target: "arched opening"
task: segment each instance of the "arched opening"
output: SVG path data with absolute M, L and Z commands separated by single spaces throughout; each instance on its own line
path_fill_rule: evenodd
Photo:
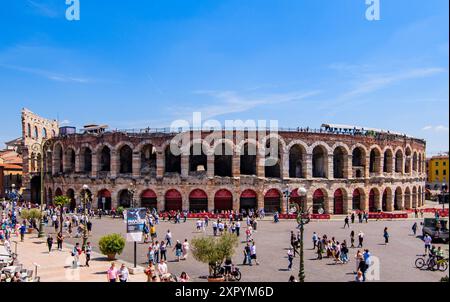
M 411 149 L 408 147 L 405 152 L 405 173 L 409 174 L 410 172 L 411 174 L 411 159 L 412 161 L 411 153 Z
M 412 209 L 411 196 L 411 192 L 409 187 L 408 186 L 405 190 L 404 199 L 405 205 L 405 209 L 409 210 Z
M 383 172 L 386 173 L 392 173 L 393 171 L 393 155 L 392 150 L 388 149 L 387 149 L 384 154 L 384 159 Z
M 327 178 L 328 172 L 327 166 L 328 166 L 327 156 L 327 152 L 325 148 L 322 146 L 316 146 L 313 151 L 312 166 L 313 172 L 312 174 L 314 178 Z
M 51 175 L 53 172 L 53 157 L 52 152 L 47 152 L 45 156 L 45 164 L 44 171 L 49 174 Z
M 337 189 L 334 194 L 334 214 L 337 215 L 343 215 L 344 213 L 344 194 L 342 190 L 341 189 Z
M 31 124 L 28 123 L 27 126 L 27 136 L 30 137 L 32 136 Z
M 120 172 L 118 173 L 125 174 L 131 174 L 132 172 L 133 152 L 131 148 L 127 145 L 125 145 L 120 149 L 119 153 L 120 167 Z
M 265 178 L 281 178 L 281 165 L 280 167 L 281 159 L 281 148 L 278 140 L 274 138 L 270 138 L 266 143 L 265 150 Z
M 32 177 L 30 182 L 31 190 L 31 199 L 32 203 L 41 204 L 41 179 L 39 176 L 35 176 L 33 177 Z
M 396 191 L 395 189 L 394 202 L 394 210 L 397 211 L 403 210 L 402 199 L 402 191 L 400 187 L 397 187 Z
M 257 149 L 256 151 L 256 146 L 253 144 L 246 143 L 243 147 L 241 151 L 240 160 L 240 171 L 241 175 L 256 175 L 256 155 Z
M 324 211 L 325 207 L 325 196 L 326 198 L 324 191 L 320 189 L 319 189 L 315 191 L 313 195 L 313 214 L 320 214 L 321 211 Z
M 34 128 L 34 138 L 37 139 L 39 138 L 39 131 L 36 125 Z
M 214 172 L 215 176 L 226 177 L 232 177 L 233 154 L 233 149 L 227 144 L 223 143 L 218 145 L 215 149 L 214 154 Z
M 142 148 L 141 153 L 141 164 L 140 171 L 142 175 L 149 175 L 152 177 L 156 177 L 157 163 L 157 154 L 156 149 L 153 145 L 149 144 L 151 145 L 146 145 Z
M 55 197 L 63 196 L 63 193 L 61 189 L 59 188 L 57 188 L 55 192 Z
M 333 164 L 334 178 L 341 179 L 345 177 L 346 161 L 347 154 L 346 150 L 342 147 L 338 146 L 340 147 L 335 148 L 333 154 Z
M 47 130 L 48 129 L 44 128 L 42 130 L 42 136 L 45 140 L 47 137 Z
M 125 190 L 120 191 L 118 195 L 119 202 L 118 203 L 120 207 L 127 208 L 131 208 L 132 205 L 131 194 L 129 190 L 125 189 Z
M 402 173 L 403 169 L 403 154 L 401 150 L 398 150 L 395 155 L 395 172 L 398 173 Z
M 100 172 L 110 172 L 111 170 L 111 151 L 109 147 L 105 146 L 104 146 L 100 154 Z
M 174 189 L 167 191 L 165 195 L 165 210 L 168 211 L 174 211 L 178 212 L 178 211 L 182 212 L 182 196 L 180 192 Z
M 361 147 L 357 147 L 353 150 L 352 155 L 352 163 L 353 177 L 356 178 L 364 178 L 365 176 L 365 152 Z
M 352 202 L 352 210 L 355 211 L 364 210 L 363 197 L 364 199 L 364 193 L 362 189 L 356 189 L 353 191 Z
M 304 170 L 306 167 L 305 161 L 306 151 L 303 146 L 299 145 L 295 145 L 290 149 L 289 156 L 289 177 L 292 178 L 305 178 L 305 174 L 306 174 Z
M 141 207 L 151 209 L 151 210 L 159 208 L 157 206 L 157 197 L 156 193 L 152 190 L 148 189 L 149 190 L 145 190 L 141 195 Z
M 69 208 L 71 212 L 75 211 L 77 206 L 75 196 L 75 191 L 73 189 L 69 189 L 66 193 L 66 196 L 70 199 L 70 203 Z
M 247 212 L 250 210 L 257 210 L 258 204 L 257 195 L 255 191 L 251 190 L 246 190 L 241 194 L 240 199 L 240 211 L 244 210 Z
M 280 192 L 276 189 L 271 189 L 265 194 L 264 199 L 264 209 L 266 213 L 271 213 L 280 212 L 281 210 L 281 196 Z
M 90 148 L 86 147 L 83 147 L 81 151 L 81 168 L 82 172 L 87 173 L 91 173 L 92 171 L 92 152 Z
M 371 189 L 371 190 L 369 193 L 369 212 L 378 212 L 380 209 L 381 211 L 379 200 L 380 196 L 379 195 L 379 191 L 375 189 Z
M 107 210 L 109 210 L 108 211 L 112 209 L 112 196 L 110 192 L 108 190 L 104 189 L 98 193 L 98 209 Z
M 195 143 L 190 149 L 189 166 L 189 170 L 190 174 L 195 175 L 204 175 L 207 170 L 207 156 L 203 149 L 204 147 L 203 145 L 199 143 Z
M 174 174 L 181 174 L 181 151 L 179 147 L 176 145 L 172 144 L 168 146 L 167 146 L 165 150 L 165 173 Z
M 206 193 L 203 190 L 199 189 L 195 189 L 190 193 L 189 197 L 189 201 L 190 211 L 195 213 L 202 212 L 208 212 L 208 197 Z
M 214 207 L 215 211 L 220 212 L 225 211 L 229 211 L 233 210 L 233 197 L 231 192 L 225 189 L 220 189 L 222 190 L 217 191 L 214 198 Z
M 376 148 L 373 148 L 370 153 L 370 163 L 369 172 L 372 173 L 380 173 L 380 169 L 381 163 L 380 164 L 381 159 L 381 155 L 380 151 Z
M 422 156 L 420 153 L 418 156 L 418 172 L 421 173 L 422 173 L 423 164 L 422 163 Z
M 59 144 L 58 143 L 55 147 L 54 155 L 55 169 L 55 173 L 62 173 L 63 171 L 63 150 L 61 145 Z
M 302 210 L 302 209 L 306 210 L 306 196 L 300 196 L 298 193 L 298 189 L 295 189 L 291 192 L 290 197 L 290 203 L 294 203 L 298 205 L 299 209 Z
M 392 210 L 391 204 L 392 196 L 392 191 L 388 188 L 387 187 L 383 193 L 382 200 L 382 210 L 383 212 L 387 212 Z

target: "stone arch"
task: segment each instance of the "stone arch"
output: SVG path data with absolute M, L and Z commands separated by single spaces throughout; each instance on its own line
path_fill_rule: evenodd
M 109 210 L 108 211 L 112 209 L 112 193 L 107 188 L 103 188 L 97 192 L 97 205 L 98 209 L 107 210 Z
M 70 188 L 66 191 L 66 195 L 70 200 L 70 204 L 68 206 L 71 211 L 75 211 L 77 206 L 75 194 L 75 190 L 71 188 Z
M 281 212 L 282 204 L 282 194 L 279 189 L 275 188 L 272 188 L 266 191 L 264 195 L 264 210 L 266 213 L 270 213 Z
M 403 151 L 401 148 L 397 148 L 395 152 L 395 172 L 397 173 L 401 173 L 403 172 L 403 168 L 404 156 Z
M 190 211 L 195 213 L 202 212 L 208 212 L 208 196 L 206 192 L 204 190 L 200 189 L 193 189 L 189 194 L 189 207 Z
M 418 155 L 417 151 L 415 151 L 413 152 L 412 163 L 412 171 L 416 173 L 418 172 Z
M 313 209 L 313 214 L 319 214 L 319 210 L 321 209 L 325 211 L 327 207 L 326 202 L 327 204 L 328 194 L 328 193 L 326 189 L 324 189 L 318 188 L 320 189 L 316 189 L 313 194 L 313 206 L 312 211 Z
M 345 145 L 341 144 L 337 145 L 337 143 L 333 149 L 333 166 L 334 178 L 338 179 L 342 179 L 348 177 L 348 158 L 349 150 Z
M 199 174 L 203 175 L 208 168 L 207 161 L 208 163 L 208 155 L 210 152 L 210 148 L 204 140 L 196 140 L 191 142 L 189 149 L 189 173 L 195 175 Z
M 382 154 L 381 149 L 377 146 L 372 146 L 370 151 L 369 170 L 370 173 L 377 173 L 377 174 L 381 172 L 381 156 Z
M 374 188 L 371 189 L 369 193 L 369 212 L 377 212 L 382 209 L 380 192 L 379 189 L 374 187 Z
M 333 200 L 333 213 L 336 215 L 341 215 L 346 214 L 346 206 L 348 194 L 344 188 L 339 188 L 334 191 Z
M 119 207 L 122 207 L 126 209 L 132 207 L 132 197 L 130 191 L 127 189 L 122 189 L 118 191 L 117 198 Z
M 407 174 L 411 173 L 411 168 L 412 152 L 410 147 L 408 146 L 407 146 L 404 153 L 405 154 L 404 163 L 405 166 L 404 171 Z
M 213 148 L 214 152 L 214 175 L 221 177 L 233 177 L 233 163 L 234 145 L 227 140 L 220 140 L 216 143 L 215 143 Z
M 390 187 L 386 187 L 384 191 L 383 190 L 382 201 L 382 211 L 385 212 L 391 212 L 393 209 L 392 199 L 393 200 L 392 190 Z
M 395 191 L 394 196 L 394 210 L 398 211 L 403 210 L 403 195 L 402 188 L 399 186 L 398 186 Z
M 229 211 L 233 210 L 233 193 L 229 190 L 224 188 L 216 191 L 214 195 L 214 209 L 216 212 Z
M 384 157 L 383 155 L 384 160 L 383 167 L 383 172 L 386 173 L 393 173 L 394 169 L 394 155 L 393 151 L 390 147 L 386 147 L 384 151 Z
M 87 173 L 91 173 L 93 165 L 92 167 L 93 160 L 92 162 L 93 156 L 92 149 L 89 145 L 85 145 L 80 147 L 80 167 L 82 172 Z
M 247 189 L 243 191 L 242 192 L 240 196 L 240 211 L 242 212 L 243 210 L 247 212 L 250 210 L 257 210 L 258 208 L 258 194 L 252 189 Z
M 155 190 L 149 188 L 142 191 L 139 196 L 140 196 L 140 206 L 144 208 L 152 209 L 158 209 L 158 206 L 157 195 L 155 191 Z
M 65 149 L 64 158 L 64 172 L 69 173 L 73 173 L 75 172 L 76 164 L 76 152 L 74 147 L 70 146 Z
M 307 173 L 306 157 L 307 151 L 307 150 L 304 145 L 298 144 L 296 144 L 291 146 L 289 150 L 289 177 L 292 178 L 305 178 Z
M 405 209 L 409 210 L 412 209 L 411 195 L 411 191 L 409 187 L 406 187 L 404 195 L 404 199 Z
M 56 173 L 62 173 L 64 170 L 63 160 L 64 158 L 64 151 L 63 147 L 61 143 L 56 143 L 53 149 L 53 154 L 54 167 L 53 171 Z
M 100 150 L 97 154 L 99 166 L 99 171 L 102 172 L 111 172 L 111 168 L 112 150 L 108 145 L 103 145 Z
M 352 162 L 353 178 L 363 178 L 365 177 L 365 173 L 366 161 L 367 150 L 363 145 L 359 144 L 355 144 L 352 148 Z
M 139 148 L 137 149 L 140 154 L 140 167 L 139 167 L 141 175 L 149 175 L 153 177 L 155 177 L 157 172 L 157 151 L 156 147 L 152 144 L 150 143 L 146 143 L 148 144 L 143 144 L 139 145 Z
M 131 174 L 133 171 L 133 148 L 127 143 L 121 143 L 117 148 L 119 171 L 120 174 Z
M 417 199 L 417 192 L 418 194 L 417 187 L 415 186 L 413 186 L 412 193 L 412 207 L 414 208 L 418 208 L 419 206 Z
M 277 136 L 270 135 L 264 138 L 264 146 L 263 144 L 265 159 L 264 165 L 265 171 L 265 178 L 281 178 L 282 176 L 283 151 L 285 149 L 282 140 L 281 142 Z
M 353 190 L 352 197 L 352 210 L 355 211 L 364 211 L 366 208 L 365 203 L 366 198 L 364 189 L 360 188 L 357 188 Z
M 258 145 L 256 141 L 252 140 L 245 140 L 242 145 L 240 143 L 239 146 L 240 146 L 237 151 L 240 157 L 240 175 L 257 175 L 257 158 L 258 148 L 257 150 Z
M 327 148 L 323 145 L 317 145 L 312 151 L 312 176 L 315 178 L 328 178 L 328 148 Z
M 169 189 L 165 194 L 164 196 L 165 200 L 165 211 L 172 211 L 181 212 L 183 208 L 182 199 L 182 195 L 179 190 L 175 189 Z
M 181 174 L 181 150 L 178 145 L 174 144 L 170 145 L 169 143 L 165 148 L 164 146 L 165 163 L 164 168 L 165 166 L 165 173 L 168 173 Z

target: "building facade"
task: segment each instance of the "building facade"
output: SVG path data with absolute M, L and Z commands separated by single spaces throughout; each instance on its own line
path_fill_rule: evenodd
M 434 190 L 441 190 L 444 183 L 448 189 L 449 179 L 449 155 L 440 155 L 438 156 L 434 156 L 428 159 L 427 160 L 427 188 Z
M 72 199 L 72 208 L 80 203 L 83 185 L 88 185 L 94 207 L 108 209 L 135 205 L 163 210 L 216 211 L 264 208 L 268 212 L 280 211 L 286 213 L 289 202 L 306 203 L 315 213 L 346 214 L 354 210 L 391 211 L 416 208 L 424 204 L 425 183 L 426 179 L 425 156 L 426 143 L 422 140 L 386 133 L 367 134 L 333 132 L 322 130 L 285 129 L 274 133 L 264 130 L 255 133 L 244 131 L 191 131 L 176 133 L 161 131 L 142 131 L 135 133 L 116 131 L 109 132 L 76 134 L 52 138 L 53 150 L 45 157 L 46 176 L 45 180 L 46 200 L 50 204 L 54 196 L 67 195 Z M 299 196 L 298 191 L 300 187 L 307 189 L 307 196 Z M 290 191 L 289 201 L 284 193 Z M 134 197 L 130 193 L 130 188 L 134 188 Z

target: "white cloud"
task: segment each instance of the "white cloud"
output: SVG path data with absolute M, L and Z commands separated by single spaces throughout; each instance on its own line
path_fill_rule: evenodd
M 85 83 L 93 82 L 91 81 L 93 80 L 86 78 L 79 77 L 75 77 L 68 75 L 60 74 L 45 70 L 41 69 L 32 68 L 19 66 L 14 65 L 0 64 L 0 68 L 6 68 L 12 70 L 18 71 L 43 77 L 49 80 L 59 82 Z
M 66 126 L 71 124 L 71 121 L 66 119 L 61 121 L 60 122 L 61 127 L 62 126 Z
M 450 127 L 442 125 L 433 126 L 429 125 L 422 128 L 422 131 L 426 131 L 443 132 L 448 132 Z
M 33 8 L 36 13 L 42 16 L 44 16 L 50 18 L 55 18 L 59 15 L 57 11 L 49 6 L 43 3 L 40 3 L 36 1 L 31 0 L 27 0 L 28 5 Z

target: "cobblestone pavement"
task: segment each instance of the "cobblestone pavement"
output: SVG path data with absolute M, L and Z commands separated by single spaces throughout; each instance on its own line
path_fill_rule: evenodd
M 379 281 L 435 282 L 448 273 L 421 271 L 415 268 L 414 263 L 417 256 L 423 253 L 423 243 L 420 237 L 416 237 L 411 234 L 411 227 L 414 221 L 422 221 L 409 219 L 400 221 L 371 221 L 367 224 L 355 224 L 351 227 L 357 233 L 362 230 L 365 234 L 365 248 L 370 249 L 372 255 L 379 259 Z M 241 242 L 233 260 L 240 268 L 243 274 L 243 281 L 256 281 L 285 282 L 292 275 L 297 275 L 299 264 L 299 257 L 295 259 L 293 272 L 287 271 L 287 250 L 290 240 L 290 231 L 296 229 L 296 223 L 292 221 L 283 221 L 277 224 L 270 221 L 261 221 L 258 226 L 258 230 L 254 236 L 258 251 L 258 257 L 261 265 L 250 267 L 241 265 L 243 258 L 242 250 L 245 244 Z M 323 222 L 312 222 L 306 226 L 305 237 L 305 262 L 307 281 L 333 282 L 331 281 L 346 282 L 353 281 L 354 277 L 353 272 L 356 265 L 354 259 L 357 249 L 350 249 L 351 263 L 344 265 L 336 265 L 329 259 L 315 260 L 316 255 L 312 249 L 311 237 L 314 231 L 320 235 L 327 234 L 329 238 L 334 237 L 339 241 L 345 240 L 349 241 L 350 229 L 343 230 L 343 221 L 325 221 Z M 188 273 L 194 281 L 205 281 L 205 276 L 208 272 L 207 266 L 192 259 L 178 263 L 174 261 L 175 257 L 173 251 L 168 251 L 169 270 L 177 275 L 184 271 Z M 93 220 L 93 234 L 90 240 L 96 246 L 99 239 L 103 234 L 118 233 L 125 234 L 126 224 L 120 219 L 103 218 Z M 161 222 L 157 229 L 159 240 L 163 239 L 168 228 L 172 231 L 175 240 L 191 239 L 202 234 L 195 231 L 195 221 L 190 221 L 177 225 L 166 222 Z M 148 244 L 138 244 L 138 265 L 145 266 Z M 119 258 L 129 262 L 133 262 L 133 244 L 128 242 L 124 252 Z M 389 228 L 391 244 L 384 246 L 383 230 L 385 226 Z M 67 242 L 72 244 L 81 240 L 67 238 Z M 211 236 L 213 231 L 210 226 L 206 235 Z M 440 244 L 445 249 L 448 255 L 448 245 Z M 105 270 L 108 263 L 104 262 Z

